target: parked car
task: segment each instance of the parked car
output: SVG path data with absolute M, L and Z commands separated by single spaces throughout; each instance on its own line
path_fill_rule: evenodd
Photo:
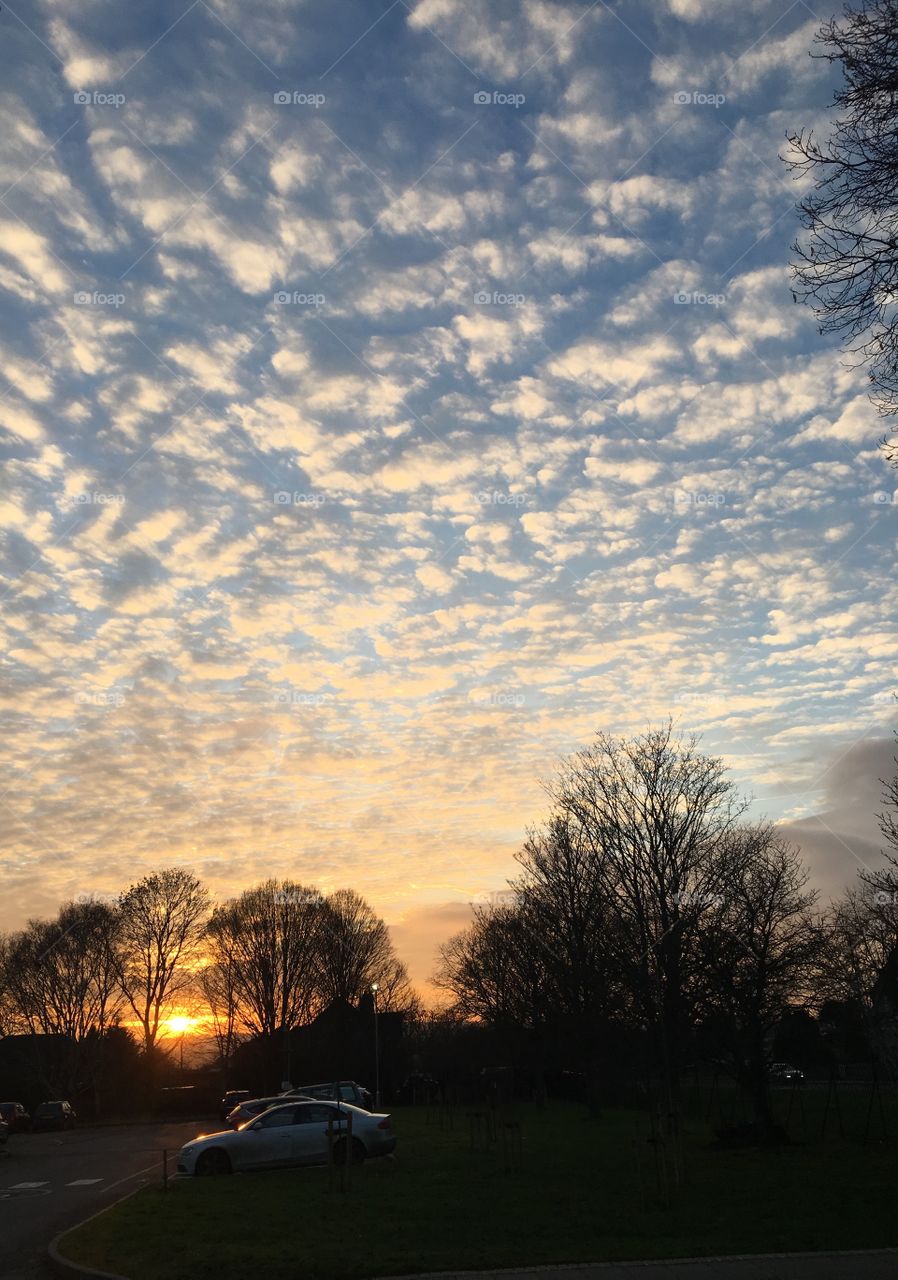
M 771 1065 L 769 1069 L 769 1078 L 772 1083 L 800 1083 L 804 1081 L 804 1073 L 799 1069 L 787 1063 L 778 1062 Z
M 77 1121 L 76 1113 L 68 1101 L 61 1101 L 57 1100 L 40 1103 L 33 1113 L 32 1126 L 35 1132 L 50 1130 L 66 1130 L 74 1127 Z
M 238 1104 L 226 1117 L 226 1123 L 233 1129 L 237 1129 L 273 1106 L 284 1104 L 284 1095 L 278 1095 L 272 1097 L 248 1099 Z
M 31 1116 L 21 1103 L 9 1102 L 2 1102 L 0 1106 L 0 1119 L 6 1123 L 10 1132 L 19 1132 L 31 1129 Z
M 336 1135 L 333 1154 L 336 1161 L 346 1161 L 348 1115 L 352 1114 L 352 1158 L 354 1162 L 391 1153 L 396 1142 L 389 1114 L 373 1114 L 351 1105 L 311 1101 L 292 1101 L 269 1109 L 240 1128 L 198 1137 L 185 1145 L 178 1155 L 177 1168 L 180 1173 L 203 1176 L 258 1169 L 327 1163 L 328 1157 L 328 1126 L 330 1122 Z
M 283 1097 L 303 1097 L 320 1100 L 345 1102 L 370 1112 L 373 1102 L 372 1095 L 368 1090 L 351 1080 L 341 1080 L 292 1088 Z
M 251 1091 L 246 1090 L 233 1090 L 225 1093 L 219 1105 L 219 1117 L 224 1123 L 228 1116 L 235 1106 L 252 1097 Z
M 0 1146 L 4 1145 L 7 1142 L 9 1133 L 9 1125 L 4 1121 L 0 1119 Z

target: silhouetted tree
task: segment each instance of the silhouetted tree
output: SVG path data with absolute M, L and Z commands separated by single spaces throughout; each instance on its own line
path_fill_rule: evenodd
M 415 1000 L 404 964 L 397 958 L 387 925 L 361 896 L 353 890 L 343 889 L 331 893 L 324 901 L 323 926 L 320 939 L 321 953 L 319 998 L 325 1005 L 336 999 L 355 1004 L 370 991 L 373 981 L 378 983 L 378 1007 L 384 1011 L 407 1009 Z
M 806 129 L 788 136 L 792 151 L 785 159 L 800 178 L 811 177 L 815 185 L 797 206 L 808 234 L 794 244 L 793 276 L 800 297 L 813 305 L 822 331 L 843 334 L 848 346 L 868 369 L 874 401 L 884 415 L 898 412 L 898 110 L 898 0 L 867 0 L 858 8 L 846 7 L 842 18 L 826 22 L 818 34 L 819 56 L 839 66 L 845 79 L 833 98 L 839 113 L 825 142 Z
M 543 949 L 535 944 L 532 928 L 519 905 L 502 903 L 475 907 L 471 927 L 457 934 L 439 948 L 438 968 L 432 980 L 434 985 L 453 995 L 453 1013 L 503 1029 L 516 1028 L 532 1029 L 548 1016 L 552 1006 L 553 994 L 545 965 Z
M 593 863 L 615 918 L 617 956 L 622 978 L 655 1038 L 671 1110 L 677 1109 L 683 1038 L 689 1013 L 686 1000 L 694 940 L 705 904 L 718 897 L 731 870 L 717 855 L 746 810 L 720 760 L 699 753 L 696 737 L 676 738 L 671 724 L 628 740 L 599 734 L 593 745 L 565 760 L 550 790 L 559 814 L 575 824 L 591 847 Z
M 219 966 L 231 965 L 236 992 L 236 1023 L 250 1034 L 269 1038 L 303 1025 L 320 1006 L 322 942 L 325 924 L 325 899 L 318 890 L 289 881 L 268 880 L 215 909 L 205 930 L 206 944 L 213 962 Z
M 184 868 L 170 868 L 147 876 L 132 886 L 122 895 L 119 906 L 118 977 L 122 990 L 141 1027 L 145 1053 L 154 1051 L 162 1021 L 178 996 L 193 984 L 195 968 L 199 959 L 199 943 L 208 907 L 208 894 L 198 878 Z
M 805 890 L 809 876 L 797 849 L 784 840 L 770 824 L 763 823 L 730 833 L 723 845 L 721 862 L 727 869 L 719 894 L 705 904 L 695 938 L 700 967 L 700 984 L 706 994 L 709 1014 L 717 1016 L 736 1075 L 752 1098 L 755 1121 L 761 1136 L 769 1139 L 774 1128 L 769 1089 L 768 1064 L 773 1034 L 787 1010 L 809 1001 L 822 940 L 820 924 L 813 911 L 817 893 Z
M 101 900 L 64 903 L 54 921 L 30 920 L 25 929 L 9 937 L 5 947 L 4 980 L 10 1005 L 15 1011 L 13 1022 L 34 1035 L 60 1037 L 56 1066 L 66 1077 L 55 1082 L 72 1094 L 81 1084 L 92 1083 L 98 1103 L 98 1059 L 95 1050 L 109 1027 L 115 1022 L 121 1000 L 117 984 L 115 948 L 119 923 L 117 913 Z
M 201 995 L 210 1013 L 212 1029 L 225 1086 L 228 1084 L 231 1059 L 240 1039 L 237 1022 L 238 1012 L 238 998 L 236 964 L 232 956 L 226 954 L 205 965 L 199 975 L 198 984 Z
M 841 898 L 832 903 L 825 917 L 824 945 L 820 958 L 816 984 L 817 999 L 821 1005 L 827 1001 L 858 1005 L 868 1014 L 871 1010 L 875 985 L 891 953 L 898 945 L 898 900 L 890 889 L 864 884 L 848 889 Z

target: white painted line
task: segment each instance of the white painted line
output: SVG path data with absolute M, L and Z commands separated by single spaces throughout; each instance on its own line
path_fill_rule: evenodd
M 93 1185 L 102 1181 L 102 1178 L 85 1178 L 72 1181 L 65 1185 L 72 1187 Z
M 48 1185 L 48 1181 L 27 1181 L 7 1187 L 7 1190 L 13 1191 L 16 1190 L 25 1190 L 34 1189 Z
M 153 1170 L 161 1168 L 161 1151 L 160 1153 L 160 1159 L 156 1161 L 151 1165 L 144 1168 L 122 1178 L 108 1185 L 104 1190 L 108 1190 L 140 1176 Z

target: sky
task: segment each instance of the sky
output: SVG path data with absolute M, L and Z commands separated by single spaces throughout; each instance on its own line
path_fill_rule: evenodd
M 114 893 L 153 868 L 186 864 L 222 899 L 269 875 L 362 892 L 384 915 L 419 984 L 433 971 L 435 947 L 506 883 L 525 830 L 547 813 L 542 780 L 598 730 L 631 735 L 671 717 L 731 767 L 735 781 L 800 843 L 823 892 L 835 892 L 878 858 L 878 779 L 893 771 L 896 476 L 876 448 L 885 428 L 866 399 L 866 380 L 791 296 L 788 263 L 801 187 L 779 158 L 788 129 L 825 128 L 834 73 L 807 53 L 830 8 L 763 0 L 641 0 L 572 4 L 527 0 L 344 0 L 337 6 L 293 0 L 173 0 L 133 6 L 101 0 L 18 0 L 0 11 L 4 130 L 0 142 L 0 423 L 2 556 L 2 929 L 54 911 L 62 898 Z

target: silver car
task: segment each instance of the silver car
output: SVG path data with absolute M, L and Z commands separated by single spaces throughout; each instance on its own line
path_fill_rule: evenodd
M 328 1124 L 332 1122 L 334 1138 L 334 1157 L 337 1162 L 346 1161 L 347 1117 L 352 1116 L 352 1160 L 357 1163 L 368 1157 L 386 1155 L 394 1150 L 396 1141 L 389 1114 L 370 1113 L 351 1105 L 311 1101 L 302 1101 L 274 1107 L 239 1128 L 198 1137 L 185 1145 L 178 1155 L 177 1170 L 185 1174 L 208 1175 L 326 1163 L 328 1159 Z

